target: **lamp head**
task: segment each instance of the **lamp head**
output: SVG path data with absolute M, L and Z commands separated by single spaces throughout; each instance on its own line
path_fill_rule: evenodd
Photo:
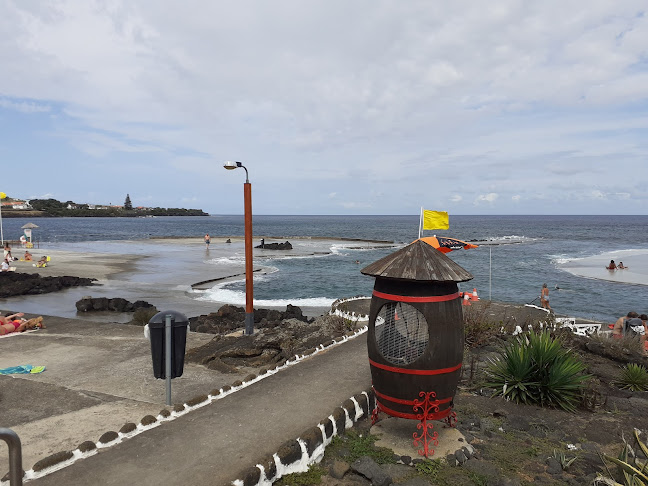
M 238 168 L 238 167 L 242 167 L 242 163 L 241 162 L 231 161 L 226 161 L 224 164 L 224 168 L 228 170 L 232 170 Z

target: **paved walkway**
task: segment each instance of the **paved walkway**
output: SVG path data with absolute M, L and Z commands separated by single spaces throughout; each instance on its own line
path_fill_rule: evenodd
M 100 452 L 52 474 L 29 482 L 35 486 L 84 485 L 94 484 L 123 486 L 129 484 L 160 486 L 167 485 L 224 486 L 239 478 L 241 472 L 277 451 L 282 444 L 301 435 L 305 431 L 327 417 L 348 398 L 370 387 L 371 381 L 367 355 L 365 334 L 316 355 L 224 398 Z

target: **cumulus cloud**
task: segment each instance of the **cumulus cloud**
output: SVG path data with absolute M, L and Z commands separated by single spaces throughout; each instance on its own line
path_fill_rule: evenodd
M 458 202 L 462 201 L 463 197 L 461 195 L 457 194 L 453 194 L 450 198 L 450 201 L 453 202 Z
M 491 204 L 495 202 L 498 198 L 500 196 L 496 193 L 490 193 L 486 194 L 483 194 L 478 196 L 475 201 L 475 204 L 485 203 L 489 203 Z
M 521 196 L 519 195 L 513 195 L 511 198 L 512 201 L 517 203 L 518 202 L 521 200 Z

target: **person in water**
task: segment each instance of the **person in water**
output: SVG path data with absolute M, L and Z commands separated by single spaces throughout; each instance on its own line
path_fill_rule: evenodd
M 615 260 L 611 260 L 609 265 L 606 268 L 606 269 L 611 270 L 616 270 L 617 268 L 617 266 L 614 261 Z
M 206 249 L 209 249 L 210 241 L 210 236 L 211 235 L 207 234 L 204 236 L 204 240 L 206 247 Z
M 629 267 L 625 266 L 624 266 L 623 262 L 620 262 L 618 266 L 616 267 L 619 269 L 626 269 Z

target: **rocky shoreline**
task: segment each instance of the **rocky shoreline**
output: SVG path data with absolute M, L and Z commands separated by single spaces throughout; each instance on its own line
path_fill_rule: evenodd
M 2 272 L 0 275 L 0 298 L 4 298 L 25 295 L 41 294 L 55 292 L 68 288 L 82 286 L 91 286 L 97 279 L 68 276 L 41 276 L 37 273 L 32 274 L 16 272 Z

